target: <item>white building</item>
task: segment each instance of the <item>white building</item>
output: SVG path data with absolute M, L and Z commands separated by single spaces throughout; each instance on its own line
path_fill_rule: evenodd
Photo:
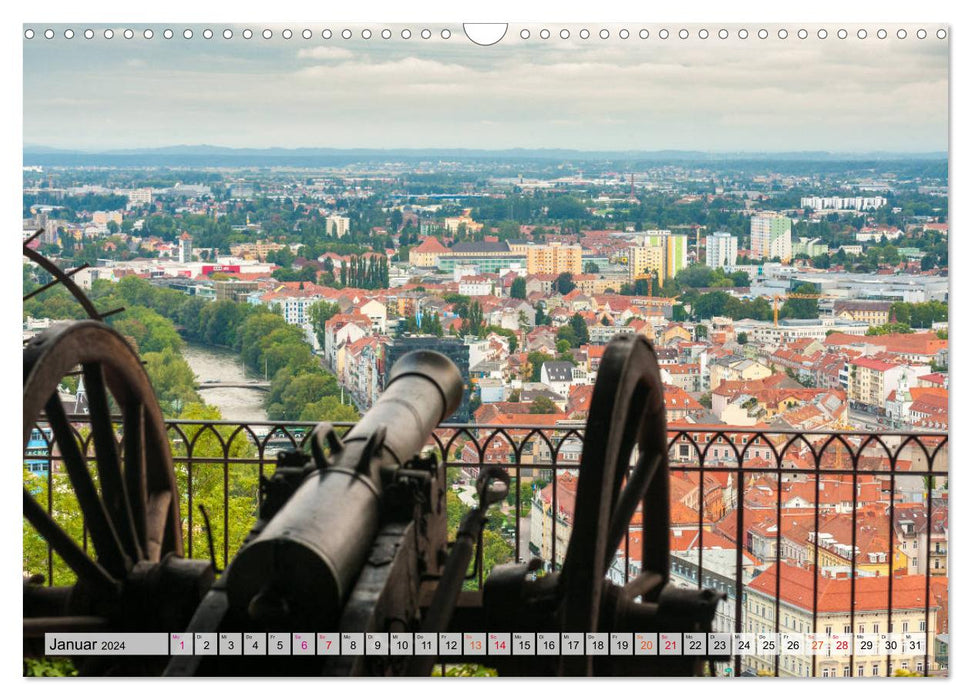
M 581 385 L 592 383 L 591 379 L 586 370 L 565 361 L 549 361 L 542 364 L 540 382 L 565 399 L 569 398 L 570 386 Z
M 725 231 L 718 231 L 706 237 L 706 265 L 710 268 L 720 268 L 728 272 L 733 271 L 737 260 L 738 246 L 738 238 Z
M 153 198 L 153 193 L 151 188 L 139 188 L 126 191 L 125 193 L 128 198 L 128 208 L 131 209 L 141 206 L 150 206 Z
M 792 250 L 794 255 L 803 254 L 813 257 L 828 253 L 828 246 L 819 238 L 799 237 L 798 241 L 792 245 Z
M 879 209 L 887 204 L 887 199 L 881 196 L 867 197 L 841 197 L 837 196 L 829 197 L 810 196 L 801 198 L 800 203 L 801 208 L 810 208 L 817 211 L 826 210 L 856 210 L 861 211 Z
M 855 234 L 855 240 L 860 243 L 869 242 L 875 242 L 895 240 L 904 234 L 899 228 L 885 226 L 872 227 L 864 228 Z
M 778 258 L 785 263 L 791 259 L 792 255 L 791 228 L 791 219 L 786 216 L 770 212 L 754 216 L 751 220 L 751 249 L 752 257 L 758 259 L 765 259 Z
M 331 215 L 326 218 L 326 229 L 328 234 L 332 234 L 339 238 L 341 238 L 349 232 L 349 227 L 350 221 L 348 217 L 337 215 Z
M 378 334 L 383 334 L 387 333 L 387 308 L 385 304 L 377 300 L 371 299 L 359 307 L 360 314 L 367 316 L 371 320 L 373 331 Z
M 185 264 L 192 261 L 192 237 L 187 233 L 185 232 L 181 234 L 178 243 L 178 262 L 181 264 Z
M 476 275 L 478 276 L 463 277 L 459 283 L 459 294 L 467 296 L 482 296 L 493 295 L 496 283 L 495 279 L 489 277 Z
M 799 339 L 806 338 L 823 341 L 830 332 L 838 332 L 846 334 L 864 336 L 869 328 L 868 322 L 837 322 L 833 319 L 824 318 L 819 320 L 809 319 L 788 319 L 781 321 L 779 325 L 775 326 L 770 322 L 761 322 L 756 326 L 751 334 L 756 343 L 774 347 Z

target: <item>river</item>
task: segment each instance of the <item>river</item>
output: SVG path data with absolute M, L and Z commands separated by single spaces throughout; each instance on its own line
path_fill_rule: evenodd
M 203 386 L 198 393 L 207 404 L 217 407 L 221 412 L 223 419 L 244 422 L 267 421 L 267 416 L 262 402 L 267 392 L 254 388 L 205 388 L 205 382 L 209 381 L 230 383 L 237 382 L 247 382 L 253 379 L 263 379 L 246 369 L 236 353 L 231 350 L 193 344 L 186 344 L 182 350 L 183 356 L 197 377 L 197 382 Z

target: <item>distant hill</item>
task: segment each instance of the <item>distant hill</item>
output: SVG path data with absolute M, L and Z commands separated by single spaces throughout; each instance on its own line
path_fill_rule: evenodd
M 425 149 L 247 148 L 234 148 L 202 144 L 198 145 L 178 145 L 156 148 L 118 149 L 99 151 L 60 149 L 37 145 L 25 145 L 23 149 L 24 165 L 126 165 L 171 166 L 202 165 L 217 166 L 264 165 L 329 166 L 364 161 L 417 161 L 440 160 L 532 161 L 715 162 L 746 161 L 789 161 L 844 162 L 879 161 L 947 160 L 947 152 L 913 153 L 874 152 L 866 153 L 838 153 L 822 151 L 759 152 L 710 152 L 685 150 L 625 151 L 515 148 L 494 150 L 484 149 L 431 148 Z

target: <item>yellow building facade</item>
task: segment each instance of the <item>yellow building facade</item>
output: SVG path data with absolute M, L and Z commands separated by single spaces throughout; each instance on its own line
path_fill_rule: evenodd
M 527 259 L 527 274 L 550 274 L 557 275 L 568 272 L 572 275 L 582 275 L 582 248 L 577 245 L 562 245 L 557 242 L 542 246 L 529 246 L 526 251 Z
M 660 246 L 642 246 L 628 249 L 629 269 L 629 276 L 632 284 L 638 276 L 652 272 L 657 273 L 658 279 L 664 280 L 666 276 L 665 255 L 665 249 Z

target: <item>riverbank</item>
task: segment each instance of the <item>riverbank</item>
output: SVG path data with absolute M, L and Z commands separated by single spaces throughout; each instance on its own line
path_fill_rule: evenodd
M 245 422 L 268 421 L 268 416 L 264 406 L 265 391 L 254 388 L 236 387 L 228 388 L 224 387 L 206 388 L 206 382 L 231 383 L 244 383 L 254 379 L 261 379 L 247 369 L 233 350 L 194 343 L 186 343 L 182 350 L 182 355 L 196 376 L 198 387 L 197 391 L 206 403 L 219 409 L 224 419 Z

